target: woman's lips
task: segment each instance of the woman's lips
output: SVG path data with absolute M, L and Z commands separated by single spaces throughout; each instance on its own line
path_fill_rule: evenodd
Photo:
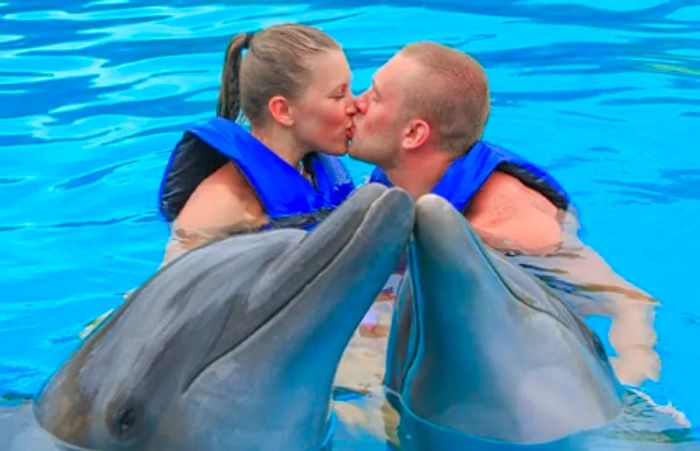
M 350 126 L 346 128 L 346 136 L 347 140 L 351 141 L 353 137 L 354 131 L 354 127 L 352 126 Z

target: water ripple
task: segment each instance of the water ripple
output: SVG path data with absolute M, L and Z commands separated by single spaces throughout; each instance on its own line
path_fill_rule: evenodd
M 683 168 L 681 169 L 663 169 L 659 171 L 659 177 L 664 181 L 659 183 L 649 182 L 636 182 L 602 179 L 597 180 L 601 183 L 612 186 L 620 187 L 620 189 L 614 191 L 629 200 L 640 200 L 646 203 L 671 203 L 687 201 L 693 201 L 700 202 L 700 168 Z
M 129 162 L 122 162 L 111 166 L 107 168 L 92 172 L 72 179 L 66 182 L 56 185 L 55 189 L 66 190 L 95 183 L 119 169 L 135 163 L 133 160 Z

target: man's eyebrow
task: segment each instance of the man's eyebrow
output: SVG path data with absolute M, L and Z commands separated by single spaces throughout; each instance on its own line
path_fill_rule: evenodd
M 381 95 L 377 87 L 376 83 L 374 79 L 372 79 L 372 88 L 377 96 L 377 97 L 381 98 Z

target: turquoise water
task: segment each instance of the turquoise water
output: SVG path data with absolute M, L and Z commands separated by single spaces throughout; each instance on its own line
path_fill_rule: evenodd
M 213 115 L 223 51 L 232 33 L 287 21 L 301 21 L 321 27 L 343 44 L 354 72 L 353 88 L 357 93 L 367 87 L 371 74 L 405 43 L 417 40 L 436 40 L 469 52 L 485 66 L 492 85 L 493 111 L 485 137 L 543 164 L 568 188 L 581 214 L 584 240 L 599 251 L 619 273 L 663 302 L 656 320 L 662 366 L 661 380 L 641 387 L 659 403 L 671 402 L 695 424 L 700 423 L 700 349 L 700 303 L 695 284 L 700 243 L 695 232 L 700 222 L 700 159 L 695 138 L 700 118 L 700 6 L 691 1 L 635 0 L 613 6 L 600 0 L 562 3 L 549 1 L 385 2 L 376 6 L 357 7 L 347 1 L 237 3 L 233 6 L 191 1 L 167 2 L 114 0 L 66 3 L 53 0 L 0 2 L 0 202 L 0 245 L 4 272 L 0 284 L 0 395 L 32 395 L 79 343 L 78 333 L 90 320 L 121 302 L 123 293 L 147 279 L 160 262 L 168 230 L 155 211 L 158 183 L 170 149 L 187 125 Z M 370 171 L 366 164 L 348 163 L 358 181 Z M 605 320 L 591 324 L 605 336 Z

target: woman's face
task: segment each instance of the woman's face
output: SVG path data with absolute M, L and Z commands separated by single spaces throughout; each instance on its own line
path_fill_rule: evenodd
M 322 151 L 329 154 L 340 155 L 347 153 L 352 131 L 352 118 L 356 109 L 350 90 L 351 75 L 348 62 L 343 52 L 339 50 L 330 50 L 308 58 L 306 63 L 312 75 L 310 83 L 300 97 L 292 105 L 295 111 L 294 118 L 294 128 L 297 138 L 302 146 L 306 147 L 311 151 Z

